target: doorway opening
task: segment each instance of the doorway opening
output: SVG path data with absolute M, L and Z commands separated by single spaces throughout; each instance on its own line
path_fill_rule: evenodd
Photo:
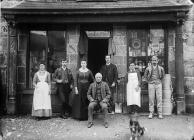
M 105 64 L 105 57 L 108 53 L 108 46 L 109 40 L 107 39 L 89 39 L 88 42 L 88 67 L 92 72 L 95 77 L 95 75 L 97 72 L 100 72 L 100 68 Z

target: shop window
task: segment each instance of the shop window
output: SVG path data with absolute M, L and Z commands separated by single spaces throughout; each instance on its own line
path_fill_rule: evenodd
M 139 69 L 140 72 L 142 77 L 147 66 L 149 66 L 151 61 L 150 61 L 152 56 L 155 55 L 157 55 L 159 59 L 159 64 L 164 67 L 165 63 L 164 65 L 165 59 L 164 61 L 165 56 L 164 41 L 164 30 L 162 29 L 152 29 L 146 30 L 141 29 L 137 30 L 129 30 L 128 41 L 128 67 L 131 62 L 135 63 L 136 68 Z
M 34 74 L 38 71 L 40 62 L 43 61 L 45 62 L 47 71 L 51 73 L 51 79 L 52 79 L 54 71 L 59 67 L 60 67 L 60 61 L 62 58 L 66 58 L 66 50 L 65 35 L 65 31 L 30 31 L 30 44 L 28 54 L 29 54 L 28 61 L 29 62 L 27 68 L 28 72 L 27 79 L 28 79 L 27 86 L 28 88 L 32 88 L 32 82 Z

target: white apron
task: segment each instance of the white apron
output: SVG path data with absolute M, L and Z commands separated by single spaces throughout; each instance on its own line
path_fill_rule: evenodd
M 138 86 L 138 78 L 137 73 L 128 73 L 128 77 L 127 90 L 127 103 L 128 107 L 130 105 L 138 105 L 140 108 L 140 93 L 141 89 L 139 87 L 139 89 L 137 92 L 135 88 Z
M 50 88 L 49 90 L 49 86 L 47 82 L 45 82 L 47 76 L 47 72 L 46 71 L 44 75 L 40 75 L 38 71 L 37 76 L 38 74 L 38 78 L 40 82 L 38 82 L 36 87 L 34 91 L 33 102 L 34 110 L 45 109 L 51 109 L 51 100 L 49 92 Z

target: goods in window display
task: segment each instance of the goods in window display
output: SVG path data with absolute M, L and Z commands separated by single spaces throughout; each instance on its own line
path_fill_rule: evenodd
M 160 28 L 156 28 L 152 29 L 148 29 L 142 30 L 144 29 L 130 30 L 129 33 L 130 34 L 128 37 L 129 42 L 128 47 L 128 64 L 133 63 L 135 64 L 135 69 L 139 71 L 142 78 L 142 80 L 144 80 L 143 75 L 146 68 L 147 67 L 151 66 L 151 58 L 153 55 L 157 55 L 159 59 L 159 65 L 165 67 L 165 61 L 164 63 L 165 58 L 164 57 L 165 53 L 164 42 L 164 29 Z M 142 100 L 141 101 L 142 105 L 141 109 L 144 110 L 148 110 L 147 94 L 148 94 L 148 85 L 147 83 L 143 81 L 141 85 L 142 92 L 141 95 Z
M 141 41 L 139 39 L 135 39 L 134 41 L 133 39 L 132 46 L 134 49 L 140 49 L 141 47 Z

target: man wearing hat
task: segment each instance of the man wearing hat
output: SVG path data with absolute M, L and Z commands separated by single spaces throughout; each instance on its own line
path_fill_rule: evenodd
M 67 60 L 65 59 L 63 59 L 59 62 L 61 62 L 61 67 L 56 69 L 54 75 L 54 81 L 56 81 L 57 89 L 57 93 L 62 102 L 61 117 L 65 119 L 69 116 L 71 112 L 71 108 L 69 104 L 69 95 L 73 87 L 74 80 L 72 74 L 71 70 L 67 68 Z

